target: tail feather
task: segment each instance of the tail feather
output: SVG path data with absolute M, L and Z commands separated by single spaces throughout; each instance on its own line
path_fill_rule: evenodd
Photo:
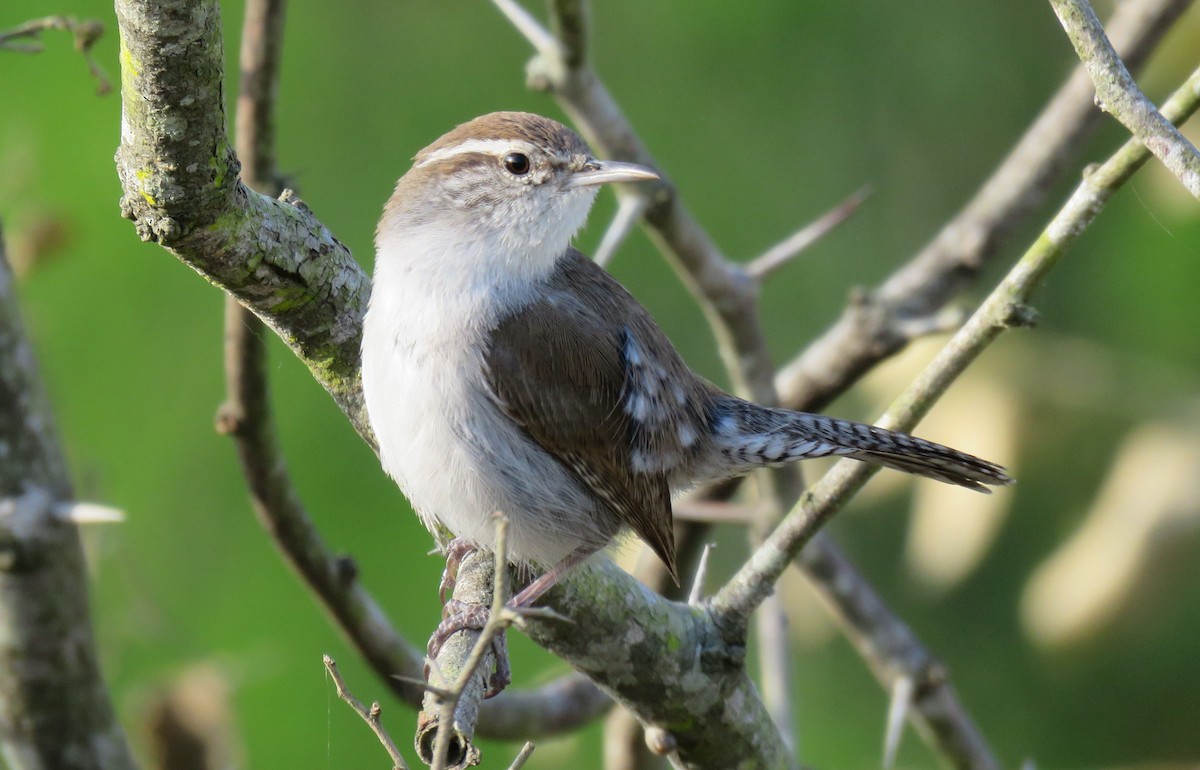
M 807 458 L 827 456 L 846 456 L 986 493 L 989 486 L 1012 484 L 1012 480 L 1003 467 L 969 454 L 913 436 L 857 422 L 818 415 L 764 407 L 729 397 L 714 422 L 718 446 L 725 457 L 742 465 L 741 472 L 766 465 L 777 465 Z

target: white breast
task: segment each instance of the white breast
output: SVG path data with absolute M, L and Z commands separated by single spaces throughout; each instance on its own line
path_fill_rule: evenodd
M 410 237 L 404 239 L 381 234 L 374 286 L 364 328 L 362 373 L 367 409 L 379 443 L 383 467 L 397 482 L 429 529 L 439 522 L 457 536 L 490 548 L 495 538 L 491 512 L 502 509 L 510 518 L 510 557 L 515 560 L 552 565 L 587 538 L 605 542 L 614 535 L 591 523 L 592 499 L 563 467 L 528 439 L 495 402 L 486 381 L 483 358 L 488 334 L 502 314 L 523 305 L 540 278 L 508 274 L 502 281 L 479 267 L 487 264 L 484 242 L 468 248 L 444 238 Z

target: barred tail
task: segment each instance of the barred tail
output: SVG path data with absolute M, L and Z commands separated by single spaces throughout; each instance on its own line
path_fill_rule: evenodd
M 738 473 L 766 465 L 776 465 L 808 458 L 828 456 L 844 456 L 984 492 L 991 492 L 987 485 L 1005 485 L 1013 483 L 1003 467 L 966 453 L 909 435 L 861 423 L 818 415 L 764 407 L 729 396 L 718 400 L 712 415 L 716 443 L 726 462 L 732 462 Z

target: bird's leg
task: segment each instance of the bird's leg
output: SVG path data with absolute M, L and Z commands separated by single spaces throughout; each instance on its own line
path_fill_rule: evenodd
M 467 556 L 478 549 L 473 543 L 456 537 L 446 545 L 446 565 L 439 584 L 439 598 L 443 605 L 442 620 L 429 639 L 427 650 L 427 659 L 424 674 L 427 681 L 429 677 L 430 661 L 435 660 L 446 642 L 456 633 L 463 630 L 482 631 L 489 617 L 489 605 L 469 603 L 446 597 L 454 591 L 460 565 Z M 506 638 L 502 631 L 492 642 L 497 666 L 489 681 L 489 688 L 484 698 L 489 698 L 500 693 L 511 681 L 511 671 L 507 656 Z
M 463 630 L 482 631 L 489 617 L 490 608 L 482 604 L 465 603 L 452 598 L 444 604 L 443 619 L 429 640 L 426 660 L 435 660 L 442 647 L 451 636 Z M 568 572 L 595 552 L 596 548 L 580 548 L 570 553 L 548 571 L 536 579 L 508 601 L 506 607 L 517 611 L 528 608 Z M 492 641 L 496 659 L 496 669 L 489 681 L 489 689 L 485 696 L 489 698 L 501 692 L 511 681 L 511 671 L 508 660 L 505 634 L 502 630 Z M 456 538 L 448 547 L 447 571 L 443 576 L 442 589 L 452 588 L 459 563 L 474 547 Z M 425 675 L 428 680 L 429 666 L 427 662 Z M 497 564 L 496 569 L 507 567 Z
M 478 549 L 475 545 L 461 538 L 455 537 L 446 545 L 446 565 L 439 584 L 439 599 L 444 606 L 447 602 L 447 596 L 452 593 L 455 585 L 460 564 L 468 554 Z
M 547 591 L 551 588 L 568 572 L 596 552 L 596 548 L 580 548 L 571 552 L 548 571 L 536 579 L 518 593 L 508 602 L 508 606 L 513 609 L 528 608 Z

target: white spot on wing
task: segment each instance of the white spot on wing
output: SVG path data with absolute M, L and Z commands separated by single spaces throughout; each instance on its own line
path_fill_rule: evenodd
M 625 349 L 625 354 L 628 362 L 635 367 L 641 365 L 642 359 L 640 350 L 632 334 L 628 332 L 627 337 L 627 341 Z
M 651 414 L 651 401 L 643 395 L 639 393 L 634 393 L 628 399 L 626 405 L 626 412 L 636 420 L 643 423 L 648 421 Z
M 636 448 L 631 455 L 631 465 L 634 471 L 644 473 L 652 472 L 657 470 L 657 466 L 651 460 L 650 456 L 644 451 Z

